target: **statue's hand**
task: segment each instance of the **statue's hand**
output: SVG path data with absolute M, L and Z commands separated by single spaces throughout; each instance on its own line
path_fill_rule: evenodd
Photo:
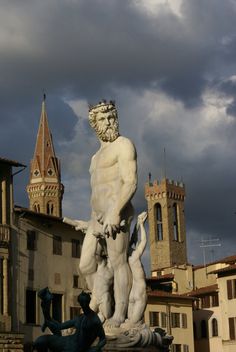
M 106 216 L 103 223 L 103 230 L 104 234 L 108 237 L 113 235 L 113 234 L 118 232 L 120 228 L 120 223 L 121 219 L 119 215 L 120 214 L 118 214 L 111 212 L 106 215 Z
M 76 225 L 75 226 L 75 230 L 79 231 L 83 231 L 84 232 L 87 230 L 88 226 L 88 222 L 87 222 L 80 220 L 75 220 Z
M 53 320 L 47 320 L 46 323 L 47 326 L 52 332 L 56 330 L 60 330 L 59 327 L 60 329 L 60 325 L 57 321 Z
M 137 219 L 138 225 L 144 224 L 145 220 L 146 222 L 147 216 L 147 212 L 146 211 L 142 212 L 141 214 L 139 214 Z

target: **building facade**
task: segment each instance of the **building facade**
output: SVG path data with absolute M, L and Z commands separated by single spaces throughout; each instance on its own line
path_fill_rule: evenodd
M 43 323 L 43 316 L 41 311 L 40 300 L 36 293 L 47 286 L 53 294 L 52 313 L 52 317 L 60 322 L 73 318 L 75 315 L 80 313 L 80 307 L 76 299 L 82 290 L 87 288 L 79 270 L 80 255 L 83 239 L 83 233 L 64 223 L 61 218 L 50 215 L 35 212 L 25 208 L 15 207 L 14 211 L 15 217 L 16 230 L 13 237 L 13 261 L 14 275 L 17 279 L 15 283 L 14 291 L 16 292 L 12 306 L 14 307 L 13 316 L 14 329 L 23 332 L 25 345 L 30 347 L 31 343 L 40 335 L 42 334 L 40 325 Z
M 11 253 L 13 232 L 14 231 L 13 218 L 13 179 L 14 173 L 13 168 L 18 168 L 18 171 L 25 167 L 24 165 L 12 160 L 6 159 L 0 157 L 0 188 L 1 192 L 0 203 L 0 350 L 3 351 L 3 348 L 11 348 L 12 352 L 16 350 L 23 351 L 23 344 L 22 346 L 23 335 L 18 333 L 13 326 L 12 306 L 11 304 L 14 294 L 13 286 L 12 284 L 14 280 L 12 268 L 12 257 Z
M 192 307 L 193 299 L 188 297 L 170 293 L 159 290 L 148 291 L 148 301 L 147 308 L 145 312 L 145 322 L 153 329 L 157 327 L 161 327 L 162 329 L 166 330 L 168 334 L 174 336 L 173 343 L 171 347 L 172 352 L 194 352 L 193 324 Z

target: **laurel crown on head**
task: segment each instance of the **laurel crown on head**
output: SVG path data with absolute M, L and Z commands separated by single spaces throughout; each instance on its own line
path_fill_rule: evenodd
M 100 109 L 104 112 L 110 111 L 116 109 L 115 105 L 115 101 L 114 100 L 110 100 L 108 103 L 104 98 L 103 100 L 98 103 L 99 104 L 93 105 L 90 104 L 88 105 L 89 109 L 89 113 L 93 110 Z

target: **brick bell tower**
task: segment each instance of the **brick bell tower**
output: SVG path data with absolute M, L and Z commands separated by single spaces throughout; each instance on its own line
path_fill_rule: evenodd
M 176 265 L 187 264 L 186 236 L 184 211 L 185 187 L 183 183 L 169 180 L 165 178 L 160 183 L 156 180 L 152 183 L 149 181 L 145 186 L 145 195 L 148 205 L 148 215 L 149 223 L 150 243 L 151 271 L 153 272 L 160 271 L 165 268 L 172 267 Z
M 64 187 L 61 181 L 60 163 L 55 154 L 52 137 L 49 127 L 45 103 L 46 97 L 45 94 L 42 104 L 42 109 L 39 126 L 36 143 L 33 159 L 31 160 L 30 173 L 30 181 L 27 187 L 27 191 L 29 199 L 29 208 L 33 211 L 56 216 L 61 217 L 62 215 L 62 200 L 64 189 Z

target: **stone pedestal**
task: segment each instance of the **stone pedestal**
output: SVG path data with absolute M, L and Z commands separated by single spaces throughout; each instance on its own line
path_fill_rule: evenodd
M 0 351 L 3 352 L 23 352 L 23 341 L 24 335 L 19 333 L 14 333 L 0 332 Z

